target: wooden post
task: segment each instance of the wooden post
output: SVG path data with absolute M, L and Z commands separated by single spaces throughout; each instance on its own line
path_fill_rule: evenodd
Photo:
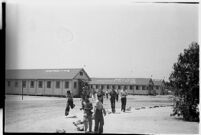
M 22 82 L 22 101 L 23 99 L 23 80 Z

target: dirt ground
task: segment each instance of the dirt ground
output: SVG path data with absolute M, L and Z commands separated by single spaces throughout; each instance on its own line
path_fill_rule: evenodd
M 153 134 L 199 134 L 199 123 L 195 122 L 185 122 L 179 118 L 173 117 L 169 117 L 172 112 L 172 107 L 169 105 L 172 105 L 171 96 L 128 96 L 127 101 L 127 107 L 131 106 L 132 110 L 124 113 L 119 110 L 121 105 L 120 100 L 116 103 L 116 114 L 108 114 L 104 117 L 105 121 L 104 129 L 104 133 L 118 133 Z M 24 96 L 22 101 L 22 96 L 12 95 L 7 95 L 5 102 L 5 127 L 4 132 L 33 132 L 54 133 L 58 130 L 64 129 L 67 133 L 82 133 L 82 131 L 77 131 L 75 126 L 71 123 L 82 118 L 83 113 L 80 109 L 81 105 L 80 99 L 74 99 L 75 107 L 70 113 L 70 115 L 76 115 L 78 118 L 65 118 L 64 113 L 66 102 L 66 98 L 52 97 L 28 96 Z M 109 99 L 104 99 L 104 105 L 107 110 L 110 111 L 110 104 Z M 164 107 L 149 108 L 154 106 L 166 106 Z M 136 109 L 141 107 L 145 107 L 145 108 L 137 110 Z

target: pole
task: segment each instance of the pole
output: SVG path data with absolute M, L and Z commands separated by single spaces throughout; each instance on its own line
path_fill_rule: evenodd
M 22 101 L 23 99 L 23 80 L 22 82 Z
M 0 44 L 3 45 L 4 49 L 6 48 L 6 2 L 2 2 L 2 6 L 1 4 L 2 8 L 2 30 L 0 32 L 0 36 L 2 40 L 0 40 Z M 4 94 L 4 100 L 6 97 L 6 91 Z M 7 50 L 3 51 L 6 52 L 6 51 Z M 4 56 L 6 56 L 5 53 Z M 0 103 L 3 104 L 3 102 Z

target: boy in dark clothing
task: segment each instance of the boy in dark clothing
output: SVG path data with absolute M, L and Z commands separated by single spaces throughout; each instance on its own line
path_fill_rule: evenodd
M 86 96 L 84 100 L 82 102 L 82 108 L 84 111 L 83 121 L 84 123 L 84 128 L 85 132 L 87 132 L 88 126 L 89 124 L 89 132 L 92 132 L 92 117 L 93 111 L 92 113 L 93 106 L 89 99 L 88 100 L 88 96 Z
M 100 96 L 101 100 L 100 100 L 102 103 L 103 105 L 104 92 L 100 89 L 98 89 L 97 96 L 97 97 Z
M 112 91 L 110 93 L 110 99 L 112 111 L 112 113 L 115 113 L 115 100 L 117 96 L 117 94 L 113 88 Z
M 70 92 L 71 91 L 67 91 L 67 96 L 66 94 L 67 102 L 65 112 L 65 116 L 66 118 L 69 113 L 71 107 L 72 110 L 73 109 L 75 105 L 73 103 L 73 98 Z
M 106 90 L 105 94 L 106 92 L 106 97 L 108 100 L 108 90 Z
M 97 100 L 94 110 L 95 125 L 94 131 L 95 133 L 99 133 L 99 134 L 103 133 L 104 118 L 103 115 L 103 113 L 105 117 L 106 113 L 106 112 L 101 101 L 101 97 L 102 98 L 99 94 L 98 98 L 98 102 Z
M 117 89 L 116 92 L 116 97 L 117 103 L 119 98 L 119 93 Z

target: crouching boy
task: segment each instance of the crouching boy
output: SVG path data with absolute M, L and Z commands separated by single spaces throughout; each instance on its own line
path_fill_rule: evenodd
M 104 118 L 103 115 L 103 113 L 105 117 L 106 113 L 106 112 L 101 101 L 102 99 L 101 95 L 98 95 L 98 100 L 94 108 L 94 112 L 95 126 L 94 131 L 95 133 L 99 133 L 99 134 L 103 133 Z

